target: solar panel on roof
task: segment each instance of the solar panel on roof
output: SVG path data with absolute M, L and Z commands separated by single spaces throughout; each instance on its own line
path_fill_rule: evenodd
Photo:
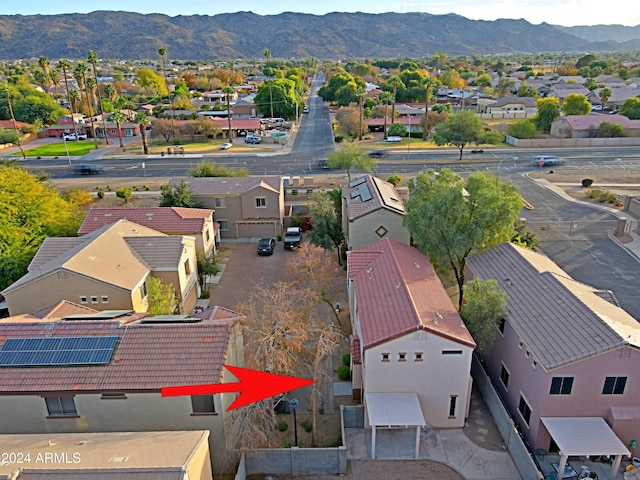
M 352 188 L 360 185 L 366 182 L 366 177 L 361 177 L 350 182 L 347 186 L 350 188 Z
M 353 199 L 360 195 L 360 189 L 356 189 L 350 193 L 350 198 Z
M 359 187 L 360 197 L 361 197 L 361 201 L 367 201 L 372 199 L 372 196 L 369 189 L 367 185 L 363 185 Z
M 117 336 L 95 336 L 91 337 L 55 337 L 33 338 L 8 338 L 0 349 L 0 366 L 11 366 L 15 367 L 34 366 L 92 365 L 99 365 L 109 363 L 118 339 Z

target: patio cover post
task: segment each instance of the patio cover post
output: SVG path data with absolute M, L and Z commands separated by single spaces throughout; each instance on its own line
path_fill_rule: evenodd
M 415 455 L 415 459 L 418 459 L 419 457 L 420 439 L 420 435 L 421 427 L 418 425 L 416 428 L 416 436 Z
M 614 479 L 619 468 L 621 463 L 622 455 L 616 455 L 613 462 L 610 475 L 610 480 L 614 480 Z
M 372 448 L 371 446 L 372 452 L 372 459 L 376 460 L 375 459 L 375 455 L 376 437 L 376 428 L 377 428 L 374 424 L 372 427 Z
M 568 459 L 568 455 L 563 452 L 560 452 L 560 458 L 557 478 L 562 479 L 564 478 L 564 473 L 566 464 Z

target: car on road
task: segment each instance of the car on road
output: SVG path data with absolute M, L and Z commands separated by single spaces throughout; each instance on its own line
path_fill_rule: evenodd
M 371 150 L 367 152 L 367 155 L 372 158 L 380 158 L 385 157 L 389 155 L 389 153 L 387 150 L 379 149 L 377 150 Z
M 305 106 L 302 111 L 303 114 L 305 114 L 309 113 L 309 107 L 307 107 Z
M 561 158 L 553 156 L 542 155 L 538 155 L 533 157 L 530 162 L 531 165 L 542 166 L 555 166 L 564 164 L 565 160 Z
M 257 251 L 259 255 L 272 255 L 274 250 L 275 242 L 275 238 L 261 238 L 258 243 Z
M 77 164 L 73 166 L 73 173 L 80 174 L 84 174 L 88 175 L 101 173 L 105 171 L 105 167 L 101 165 L 91 164 Z
M 230 149 L 233 145 L 233 144 L 229 142 L 224 142 L 226 143 L 221 144 L 220 149 L 222 150 L 226 150 Z
M 87 135 L 85 134 L 77 134 L 69 133 L 70 134 L 63 133 L 61 136 L 62 139 L 67 141 L 86 140 L 87 140 Z

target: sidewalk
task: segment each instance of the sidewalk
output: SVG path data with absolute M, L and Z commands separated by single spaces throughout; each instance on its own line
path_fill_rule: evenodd
M 595 204 L 578 200 L 570 196 L 562 187 L 563 183 L 555 184 L 545 179 L 534 178 L 528 176 L 529 179 L 558 196 L 568 201 L 586 206 L 594 209 L 608 212 L 615 216 L 619 219 L 626 218 L 630 226 L 628 235 L 632 240 L 628 242 L 624 242 L 610 232 L 609 237 L 616 242 L 628 252 L 633 257 L 640 262 L 640 233 L 638 233 L 638 221 L 630 214 L 608 206 L 599 204 Z

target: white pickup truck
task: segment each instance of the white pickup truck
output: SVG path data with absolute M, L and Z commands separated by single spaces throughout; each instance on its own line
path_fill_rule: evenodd
M 63 135 L 62 133 L 62 138 L 67 141 L 86 140 L 87 140 L 87 135 L 85 134 L 77 134 L 77 138 L 76 139 L 76 134 L 72 133 L 64 133 Z

